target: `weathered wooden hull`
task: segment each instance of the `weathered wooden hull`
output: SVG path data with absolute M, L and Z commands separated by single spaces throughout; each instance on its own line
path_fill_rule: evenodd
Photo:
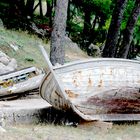
M 37 68 L 33 67 L 29 67 L 31 68 L 26 68 L 21 70 L 9 73 L 1 75 L 0 76 L 0 95 L 1 97 L 5 95 L 11 95 L 17 93 L 22 93 L 28 91 L 30 91 L 34 89 L 39 88 L 40 85 L 42 80 L 45 75 L 45 74 L 40 71 Z
M 53 70 L 48 70 L 48 73 L 43 81 L 40 89 L 40 93 L 43 98 L 53 106 L 58 109 L 66 110 L 71 108 L 75 112 L 84 119 L 89 121 L 94 120 L 140 120 L 140 62 L 122 59 L 104 58 L 99 59 L 95 59 L 83 61 L 79 61 L 55 68 Z

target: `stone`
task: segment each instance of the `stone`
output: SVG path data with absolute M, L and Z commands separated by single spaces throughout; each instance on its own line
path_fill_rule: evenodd
M 91 43 L 88 48 L 87 53 L 89 56 L 100 57 L 101 57 L 101 51 L 99 47 Z
M 15 44 L 10 44 L 10 46 L 14 51 L 18 51 L 19 50 L 19 46 Z
M 79 50 L 79 48 L 77 44 L 72 41 L 69 37 L 65 36 L 63 41 L 65 45 L 66 48 L 74 48 Z
M 0 128 L 0 133 L 6 132 L 6 131 L 1 125 Z
M 15 70 L 17 69 L 17 61 L 13 58 L 11 58 L 1 51 L 0 52 L 0 74 L 4 74 Z
M 0 56 L 0 62 L 4 64 L 4 65 L 8 65 L 10 61 L 9 60 L 7 57 L 2 56 L 1 58 Z
M 8 65 L 8 67 L 12 67 L 10 68 L 16 69 L 17 67 L 17 61 L 13 58 L 12 58 Z
M 14 68 L 6 66 L 2 63 L 0 63 L 0 74 L 4 74 L 9 72 L 14 71 Z
M 0 52 L 0 57 L 8 57 L 6 54 L 1 51 Z
M 0 28 L 4 29 L 4 27 L 2 19 L 0 17 Z

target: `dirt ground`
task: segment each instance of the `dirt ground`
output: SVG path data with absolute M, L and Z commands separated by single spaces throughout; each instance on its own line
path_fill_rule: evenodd
M 28 125 L 24 125 L 6 126 L 4 129 L 7 131 L 5 132 L 0 132 L 0 135 L 3 140 L 139 140 L 140 138 L 140 124 L 130 124 L 126 123 L 128 124 L 124 124 L 118 125 L 120 124 L 115 124 L 112 129 L 104 129 L 97 127 L 94 126 L 90 127 L 82 127 L 73 128 L 75 127 L 64 126 L 49 124 Z

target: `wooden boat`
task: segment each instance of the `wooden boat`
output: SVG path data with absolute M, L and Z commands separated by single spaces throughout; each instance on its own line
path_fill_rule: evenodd
M 0 76 L 0 97 L 6 96 L 7 95 L 12 95 L 16 93 L 21 93 L 32 90 L 38 88 L 39 88 L 41 82 L 45 74 L 40 70 L 35 67 L 31 67 L 27 68 L 20 70 L 9 73 L 8 73 L 1 75 Z
M 97 120 L 110 121 L 135 120 L 140 120 L 140 62 L 132 60 L 121 59 L 109 58 L 100 58 L 88 60 L 69 63 L 62 66 L 56 67 L 53 68 L 42 46 L 41 49 L 47 61 L 48 68 L 48 72 L 45 77 L 41 85 L 40 89 L 40 93 L 43 99 L 44 99 L 48 102 L 54 107 L 65 111 L 71 109 L 83 119 L 89 121 Z

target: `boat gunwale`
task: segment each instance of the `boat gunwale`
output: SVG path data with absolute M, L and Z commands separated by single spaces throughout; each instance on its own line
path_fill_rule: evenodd
M 54 66 L 53 68 L 54 72 L 56 70 L 62 69 L 60 68 L 70 67 L 76 65 L 83 64 L 84 63 L 99 62 L 107 61 L 110 62 L 110 61 L 113 62 L 113 61 L 120 62 L 129 62 L 133 64 L 140 64 L 140 61 L 134 60 L 125 59 L 115 58 L 92 58 L 92 59 L 78 60 L 72 62 L 66 63 L 63 65 L 58 66 Z
M 5 73 L 1 75 L 0 76 L 0 80 L 2 80 L 12 78 L 17 76 L 20 75 L 28 73 L 35 71 L 36 73 L 38 71 L 36 67 L 29 67 L 15 71 L 9 72 L 10 73 Z M 41 73 L 40 72 L 40 74 L 41 74 Z
M 21 93 L 27 91 L 29 91 L 33 89 L 34 86 L 35 88 L 34 89 L 39 87 L 41 85 L 37 84 L 40 82 L 36 81 L 38 82 L 35 82 L 35 84 L 31 83 L 33 84 L 30 84 L 29 88 L 26 88 L 25 87 L 27 87 L 27 83 L 29 83 L 33 81 L 34 80 L 38 79 L 39 77 L 39 81 L 43 81 L 42 80 L 44 76 L 43 72 L 42 74 L 37 75 L 26 80 L 18 83 L 14 84 L 11 86 L 5 88 L 1 88 L 0 91 L 0 95 L 4 96 L 2 95 L 8 95 L 9 94 L 10 95 L 16 93 Z M 22 87 L 21 87 L 21 89 L 19 85 L 23 85 L 22 86 L 24 85 L 24 86 L 25 89 L 21 91 Z M 17 91 L 15 90 L 18 86 L 18 90 Z M 38 87 L 35 87 L 35 85 L 38 85 Z

